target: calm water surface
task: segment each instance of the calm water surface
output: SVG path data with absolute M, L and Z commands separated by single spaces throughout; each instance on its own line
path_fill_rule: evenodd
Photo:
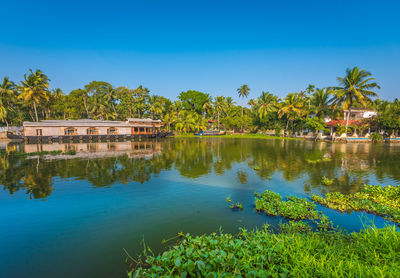
M 274 190 L 284 195 L 289 194 L 307 197 L 313 193 L 324 193 L 332 191 L 351 193 L 359 191 L 363 184 L 400 184 L 400 145 L 378 144 L 338 144 L 277 140 L 213 138 L 194 138 L 190 139 L 169 139 L 158 141 L 75 144 L 12 145 L 3 144 L 0 148 L 28 152 L 40 150 L 77 150 L 77 157 L 66 159 L 27 159 L 3 153 L 0 156 L 0 277 L 125 277 L 126 268 L 124 248 L 134 257 L 143 249 L 141 243 L 142 239 L 157 252 L 166 247 L 160 241 L 174 236 L 180 231 L 198 234 L 217 231 L 221 226 L 224 231 L 236 233 L 239 227 L 255 228 L 266 224 L 277 225 L 282 219 L 269 217 L 253 212 L 254 191 Z M 321 208 L 335 223 L 351 231 L 360 229 L 365 218 L 363 214 L 341 214 L 327 209 Z M 244 211 L 232 212 L 228 207 L 225 199 L 229 194 L 232 200 L 243 202 Z M 334 178 L 335 182 L 330 186 L 323 186 L 320 182 L 323 176 Z M 331 162 L 309 163 L 325 157 L 331 158 Z M 377 217 L 373 219 L 378 226 L 383 226 L 385 222 Z

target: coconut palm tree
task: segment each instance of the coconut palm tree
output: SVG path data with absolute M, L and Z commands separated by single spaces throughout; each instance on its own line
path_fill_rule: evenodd
M 202 130 L 206 130 L 207 128 L 207 120 L 203 117 L 201 115 L 195 114 L 194 118 L 195 122 L 194 126 L 193 126 L 195 131 L 200 132 Z
M 220 130 L 220 116 L 223 110 L 225 105 L 226 105 L 225 98 L 222 96 L 218 96 L 215 98 L 214 105 L 214 110 L 216 111 L 217 115 L 217 129 Z
M 28 75 L 24 74 L 24 80 L 19 83 L 18 89 L 21 93 L 19 96 L 19 98 L 23 99 L 25 103 L 29 104 L 33 104 L 34 111 L 35 113 L 35 117 L 37 122 L 39 121 L 38 116 L 37 109 L 37 105 L 39 105 L 41 101 L 46 101 L 49 97 L 49 83 L 50 79 L 42 71 L 37 69 L 34 73 L 31 69 L 29 70 L 30 74 Z
M 331 112 L 331 107 L 330 105 L 332 100 L 331 97 L 331 92 L 326 88 L 319 89 L 318 87 L 313 95 L 312 94 L 311 101 L 312 109 L 315 113 L 318 118 L 323 117 L 327 115 Z
M 276 112 L 278 109 L 278 97 L 268 92 L 262 92 L 261 96 L 257 99 L 257 104 L 255 105 L 259 108 L 257 108 L 257 113 L 260 119 L 261 119 L 271 112 Z
M 159 115 L 162 114 L 163 110 L 162 108 L 162 104 L 159 96 L 154 95 L 150 97 L 149 100 L 150 107 L 147 109 L 152 113 L 152 117 L 153 121 L 155 119 L 155 115 Z
M 348 127 L 352 106 L 355 104 L 360 104 L 365 107 L 369 104 L 372 104 L 372 98 L 379 96 L 372 89 L 380 89 L 380 87 L 375 81 L 374 83 L 375 78 L 371 77 L 371 73 L 365 70 L 361 69 L 357 67 L 353 67 L 352 69 L 348 68 L 346 71 L 346 77 L 337 77 L 337 80 L 340 86 L 331 88 L 333 96 L 333 106 L 336 107 L 341 106 L 344 110 L 348 110 L 346 120 L 346 124 L 345 133 L 347 134 Z
M 244 98 L 249 96 L 250 90 L 250 89 L 247 84 L 243 84 L 240 88 L 237 89 L 238 94 L 242 99 L 242 104 L 241 113 L 243 119 L 244 100 Z M 241 129 L 243 130 L 243 123 Z
M 290 93 L 284 98 L 284 102 L 283 102 L 281 107 L 278 112 L 279 119 L 280 118 L 282 118 L 285 114 L 287 118 L 287 122 L 286 126 L 285 131 L 287 131 L 289 125 L 289 121 L 294 121 L 297 117 L 301 117 L 304 113 L 304 104 L 301 100 L 298 93 Z
M 177 113 L 173 111 L 170 111 L 172 112 L 166 114 L 163 118 L 163 122 L 167 125 L 167 131 L 170 131 L 170 128 L 172 124 L 176 122 L 177 118 Z
M 8 122 L 7 118 L 8 112 L 10 112 L 13 108 L 11 103 L 14 99 L 15 95 L 15 83 L 11 81 L 10 81 L 8 77 L 3 77 L 3 81 L 0 85 L 0 121 L 2 121 L 6 123 L 7 128 L 8 130 Z
M 176 124 L 176 128 L 180 131 L 185 133 L 189 133 L 191 130 L 195 130 L 196 126 L 196 119 L 192 112 L 186 111 L 184 111 L 178 119 Z

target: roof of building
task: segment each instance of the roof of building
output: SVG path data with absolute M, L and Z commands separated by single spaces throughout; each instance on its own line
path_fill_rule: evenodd
M 330 121 L 329 121 L 325 124 L 329 127 L 335 127 L 339 125 L 345 126 L 346 124 L 346 120 L 332 120 Z M 357 126 L 361 124 L 361 121 L 359 120 L 349 120 L 348 125 L 355 125 Z
M 30 126 L 53 127 L 80 127 L 84 126 L 97 127 L 105 126 L 110 127 L 129 127 L 133 126 L 129 122 L 145 123 L 148 125 L 139 125 L 142 127 L 151 127 L 150 123 L 160 123 L 160 120 L 142 119 L 135 119 L 129 118 L 125 121 L 119 121 L 97 120 L 88 119 L 70 120 L 43 120 L 39 122 L 23 122 L 24 127 Z
M 138 118 L 127 118 L 127 121 L 130 122 L 161 122 L 161 120 L 153 120 L 149 118 L 144 119 Z

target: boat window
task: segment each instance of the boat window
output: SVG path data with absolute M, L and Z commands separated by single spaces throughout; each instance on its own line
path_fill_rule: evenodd
M 67 135 L 76 135 L 77 133 L 77 132 L 76 128 L 70 127 L 64 129 L 64 134 Z
M 107 134 L 112 135 L 118 134 L 118 132 L 116 128 L 112 127 L 107 129 Z
M 42 129 L 36 129 L 36 135 L 38 136 L 42 136 Z
M 98 132 L 97 128 L 93 127 L 87 129 L 87 134 L 90 135 L 97 135 L 98 133 Z

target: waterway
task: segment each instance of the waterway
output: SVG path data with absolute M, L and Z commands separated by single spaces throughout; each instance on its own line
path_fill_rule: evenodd
M 0 144 L 0 277 L 125 277 L 127 252 L 134 257 L 142 251 L 144 242 L 157 253 L 166 247 L 161 240 L 173 237 L 179 232 L 198 234 L 214 232 L 222 229 L 227 232 L 237 233 L 240 227 L 253 228 L 268 224 L 276 227 L 284 219 L 268 217 L 253 210 L 254 193 L 269 189 L 285 195 L 295 195 L 308 198 L 312 193 L 322 194 L 333 191 L 352 193 L 359 191 L 364 184 L 400 184 L 400 144 L 357 144 L 317 143 L 309 141 L 223 138 L 199 138 L 171 139 L 149 141 L 26 145 L 22 144 Z M 366 222 L 373 220 L 378 227 L 387 224 L 381 218 L 369 216 L 361 213 L 343 214 L 323 208 L 319 208 L 336 224 L 352 232 L 361 229 Z M 24 157 L 15 153 L 41 151 L 76 150 L 76 156 Z M 225 200 L 228 195 L 232 200 L 243 203 L 244 210 L 232 212 Z M 322 185 L 321 180 L 324 176 L 335 180 L 331 186 Z

